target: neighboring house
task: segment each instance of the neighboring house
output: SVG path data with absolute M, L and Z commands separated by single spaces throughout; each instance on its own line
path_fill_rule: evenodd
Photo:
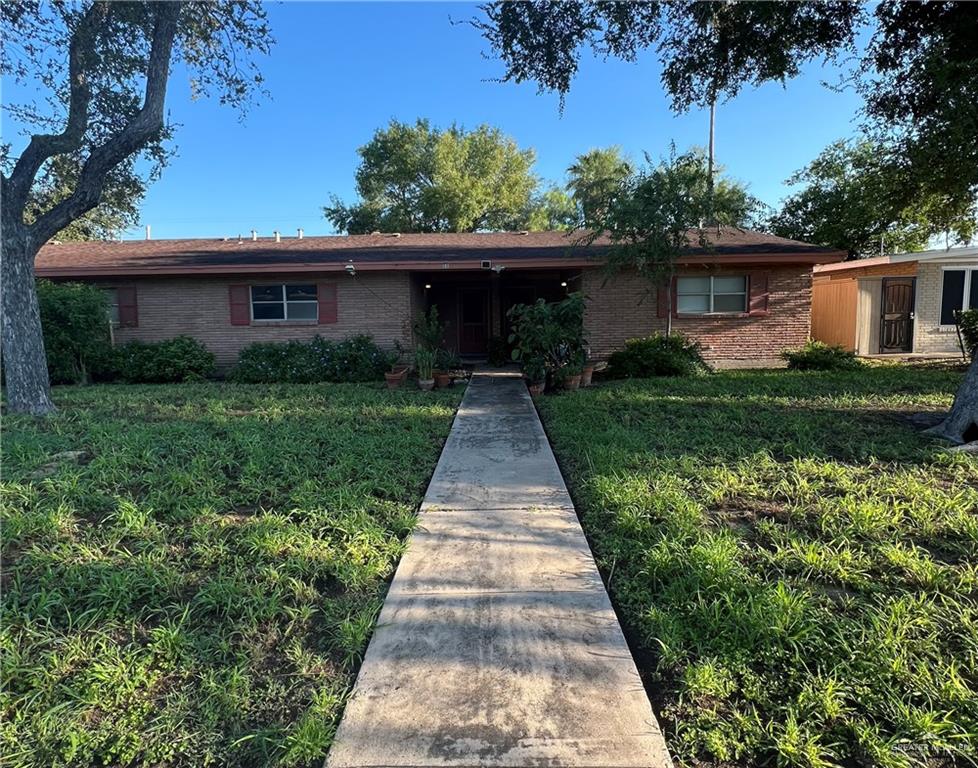
M 491 338 L 508 336 L 507 311 L 514 305 L 542 298 L 553 301 L 579 289 L 587 296 L 586 333 L 593 357 L 604 358 L 628 339 L 666 329 L 666 294 L 635 274 L 622 273 L 607 280 L 601 266 L 601 245 L 574 247 L 575 236 L 556 232 L 526 233 L 396 234 L 295 238 L 159 240 L 46 244 L 35 260 L 38 277 L 93 282 L 111 291 L 115 341 L 166 339 L 184 333 L 200 339 L 215 353 L 220 372 L 230 369 L 242 348 L 256 342 L 308 339 L 317 334 L 336 339 L 360 333 L 370 334 L 381 346 L 412 348 L 412 321 L 429 306 L 436 305 L 446 325 L 446 345 L 471 359 L 485 358 Z M 706 358 L 721 366 L 753 366 L 776 363 L 781 349 L 802 344 L 809 338 L 812 266 L 842 259 L 843 253 L 765 234 L 730 228 L 712 234 L 711 248 L 692 247 L 677 267 L 673 327 L 702 342 Z
M 954 313 L 961 309 L 978 308 L 978 248 L 971 247 L 892 255 L 818 266 L 814 270 L 812 321 L 812 337 L 818 340 L 843 346 L 862 355 L 891 354 L 911 354 L 935 356 L 957 355 L 961 353 L 954 322 Z

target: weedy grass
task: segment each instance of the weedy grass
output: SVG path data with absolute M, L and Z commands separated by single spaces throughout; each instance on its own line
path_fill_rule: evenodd
M 44 420 L 6 415 L 3 433 L 0 748 L 6 766 L 319 765 L 325 756 L 392 573 L 457 407 L 462 388 L 434 393 L 390 392 L 373 385 L 186 385 L 112 386 L 55 390 L 60 413 Z
M 945 448 L 921 434 L 906 417 L 918 412 L 947 409 L 962 376 L 952 371 L 886 366 L 850 372 L 743 371 L 690 379 L 635 380 L 538 400 L 538 405 L 615 603 L 631 635 L 674 754 L 682 765 L 884 766 L 888 768 L 974 764 L 978 754 L 978 459 Z

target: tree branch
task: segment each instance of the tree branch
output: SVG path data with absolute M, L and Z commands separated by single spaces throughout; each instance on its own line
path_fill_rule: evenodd
M 36 243 L 43 243 L 71 222 L 95 207 L 99 202 L 108 173 L 123 160 L 140 149 L 163 128 L 164 105 L 168 79 L 171 53 L 183 4 L 178 2 L 162 2 L 157 5 L 158 12 L 154 26 L 152 43 L 146 75 L 146 86 L 143 106 L 123 128 L 106 142 L 92 151 L 82 168 L 77 185 L 72 194 L 40 216 L 28 229 L 31 240 Z
M 69 111 L 66 126 L 60 134 L 35 134 L 18 160 L 4 187 L 5 199 L 3 204 L 21 215 L 37 173 L 45 161 L 54 155 L 75 151 L 81 146 L 88 124 L 91 90 L 86 74 L 94 54 L 97 29 L 104 20 L 108 10 L 107 4 L 99 2 L 92 5 L 86 12 L 72 34 L 69 50 Z

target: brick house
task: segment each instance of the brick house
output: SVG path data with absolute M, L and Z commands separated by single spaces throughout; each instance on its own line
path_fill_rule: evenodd
M 555 300 L 574 290 L 587 296 L 586 333 L 593 358 L 605 357 L 626 340 L 666 329 L 668 293 L 635 274 L 621 273 L 608 279 L 602 269 L 600 242 L 587 248 L 575 246 L 575 236 L 556 232 L 525 233 L 379 234 L 355 236 L 50 243 L 41 248 L 35 267 L 38 278 L 90 281 L 111 292 L 115 341 L 157 341 L 185 333 L 200 339 L 215 353 L 220 372 L 233 366 L 241 349 L 255 342 L 371 334 L 381 346 L 412 348 L 412 320 L 433 304 L 446 324 L 445 344 L 471 360 L 485 357 L 491 338 L 508 336 L 506 313 L 511 306 L 540 299 Z M 691 247 L 678 265 L 674 288 L 673 328 L 701 341 L 708 360 L 719 366 L 754 366 L 776 363 L 781 350 L 809 339 L 812 265 L 841 260 L 840 252 L 751 231 L 729 228 L 713 233 L 710 248 Z
M 862 355 L 894 354 L 944 357 L 961 355 L 954 319 L 954 311 L 978 307 L 978 247 L 890 255 L 815 267 L 813 281 L 812 336 L 819 340 L 843 346 Z

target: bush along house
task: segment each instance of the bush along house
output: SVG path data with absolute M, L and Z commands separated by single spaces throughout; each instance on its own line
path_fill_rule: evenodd
M 196 337 L 215 353 L 219 372 L 230 370 L 242 349 L 254 343 L 370 335 L 383 347 L 411 349 L 413 319 L 433 305 L 445 323 L 445 347 L 472 361 L 485 359 L 493 341 L 509 337 L 508 310 L 516 304 L 558 299 L 577 290 L 586 296 L 585 334 L 594 360 L 605 358 L 628 339 L 666 331 L 668 302 L 665 290 L 628 271 L 609 277 L 603 269 L 601 240 L 587 248 L 575 245 L 580 233 L 541 232 L 432 234 L 378 234 L 349 236 L 296 237 L 115 241 L 46 244 L 36 258 L 36 276 L 59 281 L 89 281 L 102 287 L 109 293 L 116 344 L 132 340 L 159 341 L 183 334 Z M 781 350 L 802 345 L 810 336 L 812 266 L 842 260 L 840 252 L 753 231 L 727 228 L 711 232 L 710 248 L 691 247 L 675 268 L 672 328 L 702 343 L 705 359 L 719 367 L 778 365 Z

